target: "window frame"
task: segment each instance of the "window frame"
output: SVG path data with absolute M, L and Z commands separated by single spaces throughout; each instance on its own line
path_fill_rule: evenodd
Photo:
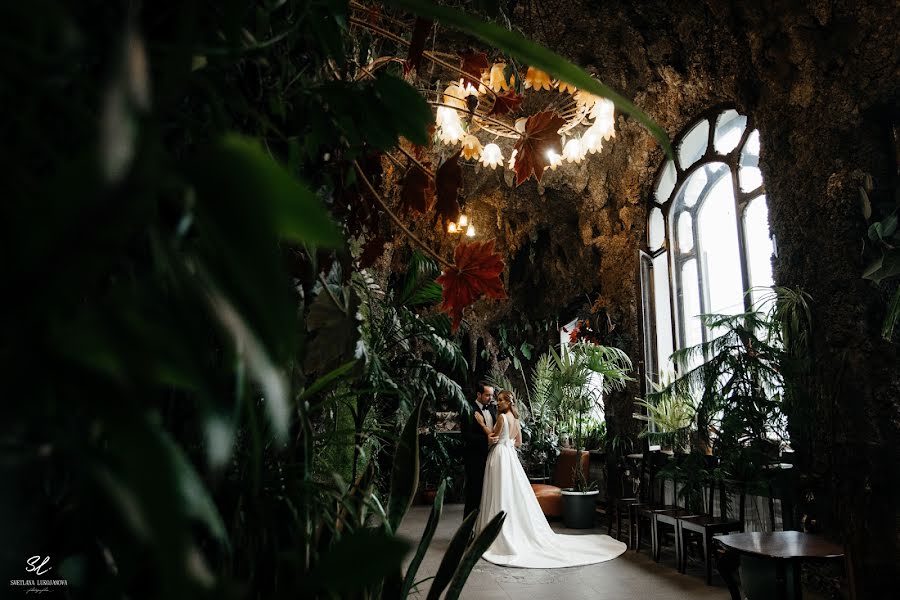
M 710 312 L 708 281 L 700 251 L 700 234 L 697 216 L 709 196 L 709 192 L 726 176 L 731 176 L 737 232 L 737 242 L 742 285 L 745 292 L 750 289 L 750 267 L 747 253 L 748 247 L 745 229 L 745 211 L 754 200 L 766 194 L 764 181 L 754 189 L 745 192 L 741 189 L 739 168 L 744 167 L 758 167 L 758 155 L 756 164 L 744 161 L 744 151 L 751 136 L 756 129 L 752 116 L 743 114 L 731 105 L 721 105 L 705 111 L 689 122 L 673 140 L 674 159 L 664 158 L 653 179 L 646 220 L 646 231 L 639 249 L 639 270 L 642 347 L 645 353 L 645 373 L 658 381 L 660 365 L 657 343 L 656 295 L 653 260 L 666 252 L 668 267 L 669 319 L 673 348 L 677 350 L 686 347 L 686 321 L 682 296 L 683 286 L 681 281 L 683 264 L 693 258 L 697 263 L 698 297 L 701 314 Z M 715 135 L 719 118 L 731 109 L 747 120 L 736 146 L 725 155 L 715 150 Z M 695 173 L 713 163 L 723 164 L 727 167 L 722 174 L 707 181 L 692 207 L 682 207 L 679 202 L 685 187 Z M 685 139 L 704 119 L 709 123 L 705 152 L 686 168 L 680 161 L 680 148 Z M 689 252 L 681 253 L 678 247 L 677 220 L 685 211 L 691 214 L 693 246 Z M 660 209 L 663 219 L 663 242 L 656 250 L 650 250 L 650 216 L 654 208 Z M 668 196 L 661 202 L 657 197 L 657 191 L 670 161 L 675 169 L 675 182 Z M 743 294 L 744 310 L 751 310 L 753 301 L 750 294 Z M 709 332 L 706 327 L 701 327 L 702 342 L 709 341 Z

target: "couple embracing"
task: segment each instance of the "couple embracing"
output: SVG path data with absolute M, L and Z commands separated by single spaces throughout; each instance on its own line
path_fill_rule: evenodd
M 500 533 L 482 557 L 498 565 L 531 568 L 556 568 L 598 563 L 615 558 L 625 551 L 626 545 L 605 535 L 560 535 L 553 532 L 542 512 L 516 452 L 522 440 L 515 395 L 509 390 L 499 391 L 494 405 L 494 388 L 480 383 L 471 414 L 463 417 L 464 454 L 466 481 L 465 516 L 479 509 L 475 532 L 480 532 L 500 510 L 506 511 L 506 518 Z

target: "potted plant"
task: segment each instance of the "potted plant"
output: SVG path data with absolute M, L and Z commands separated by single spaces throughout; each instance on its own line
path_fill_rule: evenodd
M 599 493 L 594 482 L 589 482 L 581 469 L 581 453 L 585 451 L 585 436 L 588 431 L 588 422 L 594 408 L 602 403 L 603 394 L 623 387 L 631 379 L 628 374 L 632 367 L 630 359 L 624 352 L 616 348 L 579 342 L 558 354 L 551 347 L 550 354 L 553 363 L 551 393 L 558 413 L 564 417 L 571 417 L 573 426 L 572 437 L 576 452 L 575 459 L 574 487 L 562 490 L 563 502 L 563 518 L 566 526 L 572 528 L 588 528 L 594 525 L 596 497 Z
M 659 421 L 660 406 L 683 411 L 679 417 L 686 419 L 691 411 L 695 415 L 689 419 L 696 422 L 696 446 L 706 442 L 712 446 L 728 476 L 751 485 L 763 482 L 767 466 L 774 461 L 782 441 L 786 438 L 785 423 L 781 403 L 785 390 L 783 362 L 785 357 L 778 335 L 778 323 L 769 315 L 756 310 L 736 315 L 700 315 L 704 326 L 718 335 L 709 341 L 674 353 L 673 358 L 683 374 L 648 396 L 645 407 L 652 410 L 648 419 Z
M 683 389 L 672 386 L 672 377 L 668 376 L 659 383 L 647 381 L 651 390 L 646 399 L 635 398 L 635 404 L 640 411 L 633 414 L 634 419 L 645 421 L 646 425 L 639 437 L 646 437 L 663 448 L 677 452 L 688 452 L 693 439 L 698 448 L 703 447 L 705 455 L 709 444 L 700 444 L 702 436 L 697 435 L 697 408 L 693 396 Z

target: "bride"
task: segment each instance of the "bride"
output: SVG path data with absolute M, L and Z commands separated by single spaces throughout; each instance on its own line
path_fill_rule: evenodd
M 591 564 L 613 559 L 625 551 L 627 545 L 605 535 L 560 535 L 553 532 L 542 512 L 514 448 L 521 446 L 521 432 L 513 393 L 505 389 L 498 396 L 498 418 L 493 430 L 487 428 L 481 415 L 476 413 L 476 418 L 488 436 L 498 436 L 498 442 L 492 447 L 487 458 L 480 510 L 475 529 L 480 532 L 500 510 L 506 511 L 506 519 L 499 534 L 483 556 L 486 560 L 499 565 L 529 568 L 556 568 Z

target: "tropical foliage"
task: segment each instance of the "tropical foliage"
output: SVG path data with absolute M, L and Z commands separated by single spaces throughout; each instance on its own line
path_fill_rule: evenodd
M 312 597 L 403 597 L 416 587 L 416 570 L 440 516 L 440 501 L 406 574 L 400 570 L 408 545 L 396 535 L 417 487 L 420 464 L 418 430 L 423 403 L 462 397 L 453 376 L 466 366 L 451 334 L 467 304 L 484 294 L 500 297 L 502 260 L 487 247 L 462 245 L 454 264 L 412 237 L 383 194 L 390 174 L 384 167 L 400 146 L 427 145 L 433 114 L 419 91 L 404 80 L 403 65 L 393 64 L 372 78 L 362 75 L 374 40 L 353 26 L 348 2 L 290 0 L 284 2 L 64 3 L 40 1 L 0 7 L 8 58 L 0 63 L 4 105 L 18 107 L 4 130 L 4 163 L 8 171 L 0 228 L 9 291 L 0 354 L 11 401 L 0 434 L 5 449 L 0 474 L 11 492 L 0 499 L 3 564 L 22 564 L 24 553 L 49 553 L 77 593 L 90 598 Z M 473 33 L 494 46 L 601 95 L 605 88 L 566 61 L 495 25 L 420 1 L 398 1 L 373 11 L 394 19 L 408 18 L 407 9 Z M 472 542 L 473 519 L 459 529 L 431 586 L 431 596 L 458 597 L 472 566 L 503 523 L 501 514 Z M 406 275 L 379 277 L 372 268 L 397 229 L 433 261 L 403 253 L 410 266 Z M 459 190 L 451 163 L 436 188 L 435 211 Z M 436 284 L 438 265 L 445 270 L 447 286 Z M 433 306 L 447 293 L 443 305 L 453 322 Z
M 749 482 L 757 480 L 779 447 L 787 443 L 786 413 L 794 422 L 807 403 L 799 396 L 797 382 L 808 369 L 806 349 L 811 325 L 807 294 L 798 290 L 775 288 L 758 303 L 766 311 L 754 310 L 734 315 L 700 315 L 703 326 L 718 335 L 706 342 L 674 352 L 672 358 L 681 375 L 674 379 L 653 386 L 653 391 L 637 403 L 642 410 L 636 417 L 649 423 L 644 435 L 671 443 L 679 449 L 698 451 L 711 446 L 713 452 L 722 459 L 722 469 L 731 476 Z

